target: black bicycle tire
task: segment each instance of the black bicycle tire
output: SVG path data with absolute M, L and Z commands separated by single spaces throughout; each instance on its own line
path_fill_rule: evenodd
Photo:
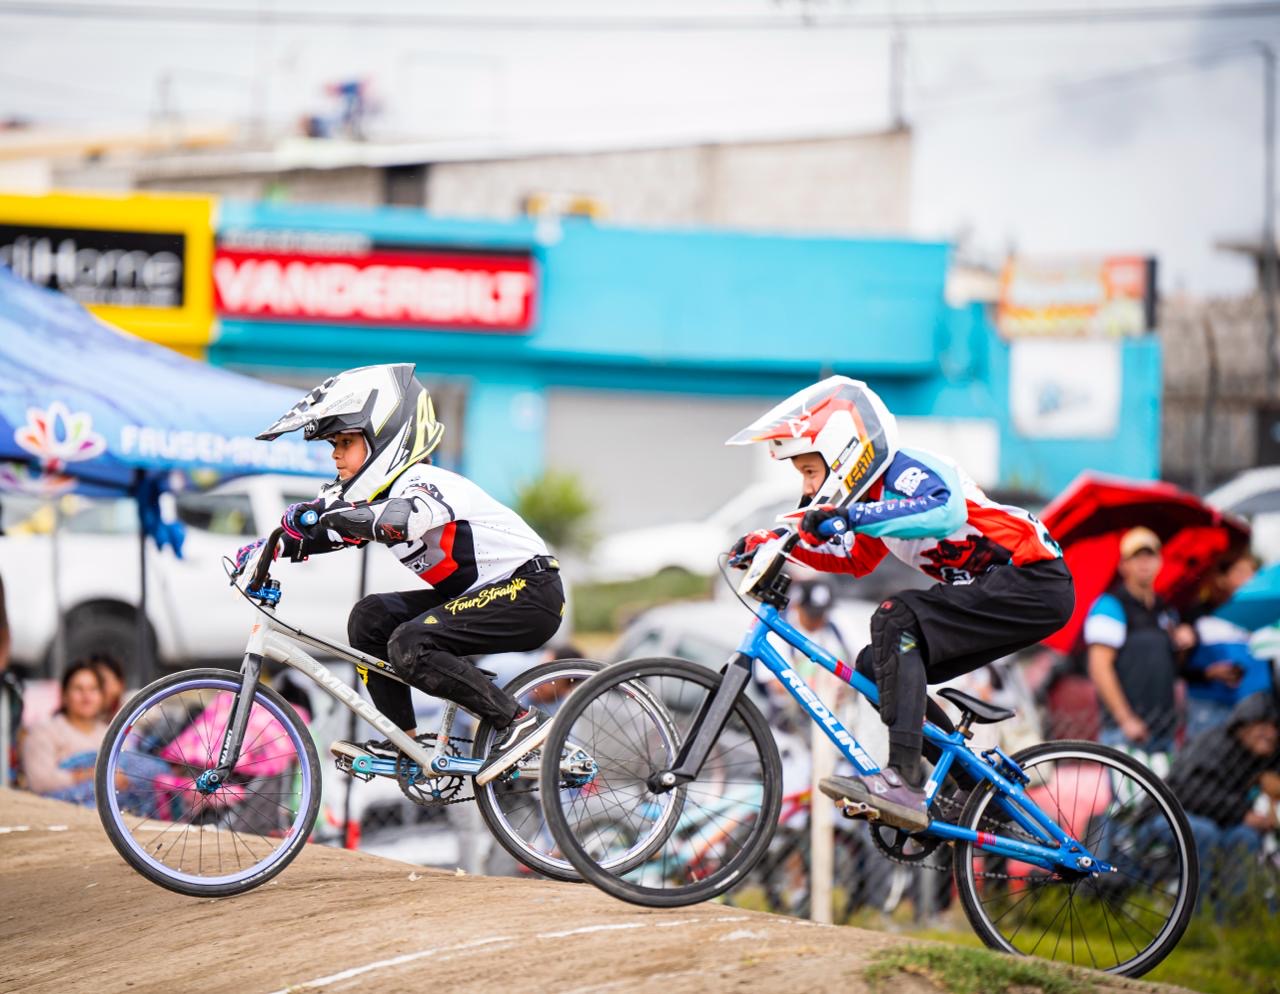
M 514 859 L 531 870 L 551 879 L 566 882 L 581 882 L 580 876 L 575 872 L 536 858 L 515 844 L 510 838 L 497 811 L 494 792 L 501 781 L 495 780 L 475 789 L 475 800 L 482 818 L 495 841 Z M 539 681 L 549 674 L 577 670 L 589 670 L 597 672 L 605 667 L 600 661 L 580 659 L 552 660 L 535 666 L 514 677 L 503 686 L 505 690 L 529 685 L 533 681 Z M 481 720 L 476 728 L 472 750 L 473 758 L 485 758 L 493 730 L 491 723 Z
M 273 688 L 260 683 L 254 693 L 269 698 L 299 735 L 310 770 L 313 787 L 303 822 L 305 826 L 258 874 L 247 880 L 215 885 L 201 885 L 175 879 L 159 872 L 139 858 L 125 839 L 105 800 L 107 790 L 108 764 L 105 760 L 122 730 L 136 721 L 139 713 L 126 702 L 108 728 L 98 754 L 105 759 L 97 764 L 95 771 L 95 805 L 106 833 L 114 848 L 129 865 L 152 883 L 178 893 L 193 897 L 223 897 L 243 894 L 268 882 L 285 869 L 301 851 L 310 837 L 318 815 L 321 795 L 319 759 L 311 733 L 292 706 Z M 238 691 L 241 682 L 239 672 L 220 668 L 188 669 L 150 683 L 132 697 L 131 701 L 143 702 L 155 692 L 185 683 L 213 679 L 225 681 L 230 692 Z
M 736 886 L 762 858 L 776 829 L 782 801 L 780 757 L 769 726 L 758 708 L 743 693 L 734 705 L 762 757 L 764 808 L 745 845 L 729 862 L 703 881 L 681 888 L 644 888 L 625 882 L 617 874 L 602 869 L 585 851 L 570 828 L 560 803 L 548 804 L 548 797 L 543 798 L 545 816 L 556 842 L 583 879 L 615 898 L 645 907 L 666 908 L 687 906 L 715 898 Z M 559 757 L 574 723 L 595 697 L 618 684 L 647 676 L 685 677 L 713 692 L 723 676 L 697 664 L 674 658 L 626 660 L 608 667 L 581 685 L 557 715 L 543 750 L 543 779 L 551 772 L 552 757 Z
M 1132 959 L 1102 972 L 1131 977 L 1141 976 L 1157 966 L 1180 941 L 1194 913 L 1199 880 L 1197 852 L 1193 835 L 1181 804 L 1162 779 L 1147 767 L 1121 751 L 1099 743 L 1077 740 L 1058 740 L 1029 747 L 1014 754 L 1011 758 L 1021 766 L 1047 754 L 1077 751 L 1091 757 L 1103 756 L 1116 765 L 1125 768 L 1164 803 L 1167 814 L 1171 816 L 1185 862 L 1186 886 L 1181 896 L 1182 906 L 1175 914 L 1172 927 L 1154 944 Z M 952 869 L 957 891 L 966 916 L 977 935 L 989 948 L 1015 955 L 1024 955 L 989 927 L 976 894 L 976 882 L 972 875 L 972 842 L 956 842 Z M 978 816 L 980 803 L 995 790 L 989 781 L 967 799 L 959 824 L 972 828 Z

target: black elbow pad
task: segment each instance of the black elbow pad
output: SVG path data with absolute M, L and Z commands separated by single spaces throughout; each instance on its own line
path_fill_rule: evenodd
M 413 511 L 413 501 L 403 498 L 391 498 L 381 503 L 377 510 L 376 522 L 374 526 L 373 539 L 381 543 L 391 545 L 399 544 L 408 540 L 408 530 L 410 517 Z

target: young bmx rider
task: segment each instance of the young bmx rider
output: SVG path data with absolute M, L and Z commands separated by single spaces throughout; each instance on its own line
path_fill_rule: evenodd
M 726 444 L 765 443 L 774 459 L 790 459 L 802 478 L 800 540 L 791 555 L 814 569 L 865 576 L 890 553 L 939 582 L 927 589 L 904 591 L 882 602 L 870 622 L 871 643 L 857 656 L 857 669 L 878 685 L 881 719 L 889 728 L 889 763 L 877 775 L 829 776 L 821 782 L 822 792 L 846 805 L 859 802 L 875 809 L 884 823 L 913 831 L 928 827 L 921 760 L 927 685 L 952 679 L 1049 636 L 1069 620 L 1074 603 L 1073 585 L 1059 548 L 1039 521 L 1024 509 L 995 503 L 951 461 L 931 453 L 899 447 L 896 421 L 881 399 L 862 382 L 835 375 L 788 398 Z M 731 551 L 744 566 L 761 544 L 783 532 L 760 530 L 740 538 Z M 821 537 L 818 527 L 838 517 L 849 526 L 847 536 Z
M 389 663 L 405 681 L 427 694 L 451 700 L 501 730 L 490 766 L 538 748 L 549 730 L 549 717 L 538 708 L 525 709 L 463 656 L 538 649 L 553 637 L 561 623 L 565 602 L 558 564 L 540 538 L 520 517 L 466 478 L 432 465 L 430 455 L 440 442 L 445 428 L 435 418 L 430 395 L 416 380 L 412 364 L 359 367 L 325 380 L 258 437 L 269 441 L 301 427 L 306 438 L 330 441 L 338 476 L 312 501 L 291 505 L 283 515 L 284 553 L 297 562 L 315 554 L 377 542 L 387 545 L 400 562 L 429 585 L 401 592 L 367 595 L 354 606 L 347 623 L 350 645 Z M 359 673 L 376 707 L 410 736 L 417 732 L 409 687 L 362 667 Z M 387 740 L 358 743 L 338 741 L 330 747 L 335 756 L 395 758 L 398 752 Z M 239 569 L 251 562 L 262 541 L 242 548 L 236 558 Z

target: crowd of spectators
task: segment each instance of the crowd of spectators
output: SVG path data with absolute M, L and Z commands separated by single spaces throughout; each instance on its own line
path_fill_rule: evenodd
M 1202 599 L 1182 617 L 1156 593 L 1155 584 L 1162 566 L 1161 541 L 1151 530 L 1139 526 L 1122 535 L 1116 581 L 1090 608 L 1084 627 L 1086 672 L 1098 699 L 1099 740 L 1133 754 L 1164 776 L 1184 807 L 1197 844 L 1202 876 L 1201 901 L 1212 900 L 1220 912 L 1244 892 L 1262 851 L 1276 848 L 1276 833 L 1280 826 L 1280 702 L 1274 680 L 1272 659 L 1256 656 L 1250 647 L 1252 634 L 1213 613 L 1257 573 L 1257 561 L 1246 551 L 1235 552 L 1213 566 Z M 1057 720 L 1055 727 L 1070 734 L 1070 721 Z M 1094 718 L 1081 713 L 1078 724 L 1086 727 Z

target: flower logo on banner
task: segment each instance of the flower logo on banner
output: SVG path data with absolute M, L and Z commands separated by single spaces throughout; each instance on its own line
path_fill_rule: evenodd
M 28 423 L 16 429 L 14 435 L 16 444 L 39 459 L 46 472 L 59 473 L 67 463 L 84 461 L 100 455 L 106 449 L 106 440 L 102 435 L 92 430 L 92 417 L 86 412 L 71 413 L 63 402 L 53 402 L 46 411 L 36 408 L 27 409 Z

